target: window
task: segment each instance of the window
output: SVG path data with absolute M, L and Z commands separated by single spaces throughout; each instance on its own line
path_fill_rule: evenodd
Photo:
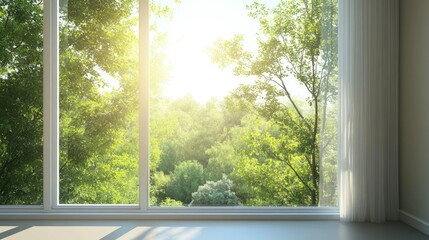
M 336 61 L 328 42 L 322 42 L 322 1 L 313 1 L 313 5 L 306 5 L 300 1 L 254 0 L 244 1 L 221 1 L 197 0 L 171 4 L 172 17 L 168 20 L 156 18 L 152 21 L 154 27 L 151 33 L 150 55 L 158 62 L 151 62 L 150 136 L 151 206 L 301 206 L 336 205 L 336 142 L 336 109 L 335 104 L 336 84 L 334 68 L 328 61 Z M 320 193 L 320 168 L 321 156 L 324 161 L 325 189 Z
M 138 199 L 138 79 L 138 28 L 137 1 L 107 1 L 103 2 L 63 0 L 60 4 L 59 19 L 59 116 L 59 202 L 66 204 L 138 204 Z
M 216 212 L 233 213 L 263 213 L 301 211 L 335 212 L 336 208 L 285 208 L 281 207 L 337 206 L 336 161 L 336 2 L 315 0 L 309 5 L 296 1 L 261 0 L 257 2 L 245 0 L 239 2 L 198 0 L 169 1 L 125 0 L 118 1 L 44 0 L 44 35 L 32 33 L 43 43 L 44 105 L 43 120 L 39 104 L 37 125 L 31 126 L 41 133 L 43 128 L 43 192 L 41 181 L 42 165 L 41 158 L 30 162 L 38 166 L 38 178 L 28 186 L 38 185 L 39 199 L 18 204 L 43 204 L 45 210 L 63 210 L 114 211 L 138 213 Z M 38 9 L 41 22 L 41 2 L 29 2 L 28 5 Z M 11 66 L 0 69 L 0 77 L 6 76 Z M 0 116 L 0 127 L 6 127 L 7 119 Z M 40 134 L 35 145 L 41 149 L 42 143 Z M 7 93 L 0 92 L 0 97 L 11 98 Z M 41 57 L 35 59 L 41 69 Z M 327 8 L 331 13 L 326 16 L 322 14 Z M 34 48 L 41 55 L 41 46 Z M 28 125 L 35 123 L 23 118 Z

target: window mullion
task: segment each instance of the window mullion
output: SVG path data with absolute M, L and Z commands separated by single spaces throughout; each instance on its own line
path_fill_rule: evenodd
M 58 30 L 58 0 L 44 0 L 43 5 L 44 10 L 43 33 L 43 121 L 43 196 L 43 203 L 45 212 L 51 210 L 58 205 L 58 164 L 59 142 L 59 72 L 59 65 L 58 61 L 59 57 Z
M 141 210 L 146 211 L 149 206 L 149 132 L 149 0 L 139 0 L 139 74 L 140 91 L 139 102 L 139 113 L 140 117 L 139 124 L 139 181 L 139 202 Z

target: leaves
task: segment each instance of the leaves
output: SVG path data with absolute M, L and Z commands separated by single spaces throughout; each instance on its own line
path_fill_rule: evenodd
M 43 127 L 42 116 L 42 6 L 41 1 L 0 1 L 0 126 L 0 204 L 41 204 L 43 187 L 42 178 L 43 174 L 42 165 L 43 152 L 42 141 Z
M 228 179 L 226 175 L 223 175 L 219 181 L 215 182 L 211 181 L 207 181 L 204 185 L 198 187 L 198 191 L 193 193 L 192 194 L 192 201 L 189 206 L 234 206 L 239 205 L 239 200 L 235 193 L 231 191 L 232 181 Z
M 192 193 L 196 191 L 200 185 L 204 183 L 204 173 L 203 166 L 194 160 L 190 160 L 181 163 L 177 165 L 171 176 L 170 182 L 167 188 L 167 193 L 172 199 L 180 201 L 185 204 L 189 204 L 192 199 Z
M 263 4 L 256 2 L 248 6 L 249 16 L 259 21 L 258 49 L 256 54 L 250 55 L 243 48 L 243 38 L 235 36 L 231 39 L 216 42 L 212 55 L 213 60 L 221 68 L 232 66 L 236 75 L 255 76 L 259 78 L 254 84 L 242 85 L 233 93 L 235 97 L 250 104 L 259 116 L 263 117 L 272 129 L 277 129 L 277 133 L 263 131 L 260 127 L 249 131 L 242 140 L 247 146 L 241 152 L 242 160 L 237 172 L 242 179 L 248 179 L 249 189 L 253 189 L 253 201 L 257 204 L 274 204 L 262 196 L 264 192 L 277 189 L 279 193 L 269 192 L 274 196 L 281 193 L 285 196 L 278 203 L 296 205 L 318 205 L 319 185 L 319 143 L 320 133 L 326 134 L 327 111 L 333 111 L 328 107 L 335 101 L 336 91 L 335 65 L 336 53 L 334 48 L 335 34 L 322 38 L 322 30 L 329 26 L 334 33 L 336 14 L 336 1 L 306 0 L 282 0 L 274 8 L 269 8 Z M 254 182 L 259 178 L 250 173 L 257 172 L 268 178 L 264 173 L 264 168 L 275 168 L 278 175 L 289 184 L 296 181 L 294 190 L 277 188 L 271 184 L 276 178 L 263 183 Z M 295 81 L 306 89 L 306 104 L 291 91 Z M 322 14 L 322 8 L 327 9 L 331 17 L 327 17 Z M 299 198 L 288 198 L 291 193 Z M 250 180 L 249 175 L 254 176 Z

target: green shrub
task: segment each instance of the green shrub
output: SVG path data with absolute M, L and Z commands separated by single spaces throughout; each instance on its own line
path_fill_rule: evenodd
M 192 193 L 196 191 L 200 185 L 204 183 L 204 170 L 201 164 L 194 160 L 189 160 L 191 161 L 186 161 L 179 164 L 172 173 L 170 178 L 170 182 L 167 187 L 167 196 L 173 199 L 180 201 L 185 204 L 189 204 L 192 199 Z
M 180 201 L 174 200 L 176 199 L 167 198 L 159 204 L 163 207 L 168 206 L 183 206 L 183 203 Z
M 197 206 L 209 205 L 214 206 L 212 205 L 232 206 L 239 205 L 239 199 L 234 192 L 231 191 L 232 181 L 228 179 L 226 175 L 223 175 L 221 180 L 215 182 L 213 181 L 207 181 L 203 186 L 199 186 L 198 191 L 192 194 L 192 201 L 190 205 Z

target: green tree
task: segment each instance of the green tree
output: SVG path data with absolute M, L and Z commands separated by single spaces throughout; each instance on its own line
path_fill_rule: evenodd
M 243 122 L 243 127 L 235 129 L 236 132 L 234 142 L 239 142 L 239 147 L 236 147 L 238 156 L 238 163 L 232 175 L 241 180 L 241 187 L 246 191 L 240 191 L 248 194 L 245 199 L 245 205 L 256 206 L 303 206 L 311 204 L 311 200 L 306 187 L 302 182 L 309 181 L 310 176 L 308 168 L 292 168 L 283 161 L 278 160 L 278 155 L 284 158 L 288 158 L 291 164 L 298 165 L 302 160 L 302 156 L 298 155 L 293 155 L 293 149 L 300 143 L 287 135 L 288 132 L 276 125 L 274 121 L 265 119 L 261 117 L 249 115 Z M 297 173 L 301 176 L 307 177 L 307 179 L 300 179 L 296 177 Z
M 259 115 L 274 122 L 280 129 L 283 134 L 295 144 L 282 145 L 270 152 L 270 158 L 285 164 L 305 188 L 310 198 L 309 205 L 319 205 L 319 141 L 321 129 L 321 123 L 326 116 L 326 109 L 336 94 L 335 64 L 336 60 L 335 47 L 331 36 L 331 40 L 325 41 L 322 37 L 322 25 L 329 25 L 336 26 L 335 17 L 325 19 L 322 14 L 322 8 L 334 9 L 336 5 L 335 1 L 309 0 L 284 0 L 271 9 L 262 4 L 256 2 L 248 7 L 250 16 L 259 21 L 260 25 L 260 34 L 258 40 L 258 49 L 256 53 L 245 50 L 243 46 L 243 36 L 236 35 L 232 40 L 218 41 L 212 51 L 212 59 L 222 67 L 233 66 L 235 74 L 259 77 L 253 85 L 243 85 L 234 93 L 238 98 L 251 104 Z M 308 113 L 300 106 L 298 99 L 291 90 L 290 83 L 296 81 L 306 88 L 307 96 L 306 100 Z
M 38 0 L 0 0 L 0 7 L 0 141 L 0 204 L 41 204 L 43 187 L 43 157 L 42 136 L 43 132 L 42 111 L 42 51 L 43 47 L 42 34 L 43 30 L 42 1 Z
M 120 146 L 126 144 L 133 144 L 137 148 L 137 142 L 135 138 L 125 139 L 125 132 L 136 125 L 138 101 L 137 80 L 137 74 L 138 58 L 136 53 L 138 46 L 137 37 L 133 29 L 137 23 L 137 17 L 132 15 L 137 6 L 136 0 L 114 1 L 102 1 L 71 0 L 66 3 L 60 5 L 60 149 L 60 203 L 137 203 L 137 151 L 121 152 L 117 149 L 132 150 Z M 114 76 L 119 85 L 118 89 L 110 90 L 102 90 L 110 87 L 104 75 Z M 125 184 L 126 188 L 134 193 L 120 194 L 121 184 Z M 119 177 L 123 173 L 131 178 Z
M 166 204 L 172 201 L 175 202 L 172 199 L 168 200 L 167 193 L 166 194 L 167 187 L 170 181 L 170 177 L 169 175 L 165 175 L 164 172 L 160 171 L 161 172 L 156 172 L 152 174 L 150 184 L 151 184 L 150 189 L 150 194 L 151 205 L 156 205 L 160 204 L 161 200 L 163 200 L 165 204 Z
M 205 179 L 203 166 L 195 160 L 183 162 L 176 166 L 175 170 L 172 172 L 170 181 L 167 188 L 167 196 L 173 199 L 180 201 L 185 204 L 189 204 L 192 199 L 192 193 L 196 191 L 200 185 L 204 183 Z
M 229 175 L 233 172 L 234 168 L 237 167 L 237 162 L 239 156 L 235 150 L 235 147 L 231 141 L 232 140 L 226 140 L 222 142 L 217 142 L 211 146 L 212 147 L 205 152 L 210 156 L 207 168 L 206 169 L 206 175 L 208 180 L 215 181 L 221 179 L 224 174 Z
M 160 161 L 157 170 L 162 171 L 168 175 L 180 162 L 190 159 L 196 160 L 205 167 L 207 166 L 209 159 L 208 149 L 218 141 L 224 137 L 223 118 L 223 114 L 218 102 L 214 100 L 207 102 L 204 106 L 190 96 L 185 97 L 170 101 L 164 101 L 164 109 L 158 113 L 154 110 L 156 115 L 151 118 L 154 119 L 154 128 L 159 128 L 164 127 L 168 132 L 168 137 L 158 138 L 160 147 Z

